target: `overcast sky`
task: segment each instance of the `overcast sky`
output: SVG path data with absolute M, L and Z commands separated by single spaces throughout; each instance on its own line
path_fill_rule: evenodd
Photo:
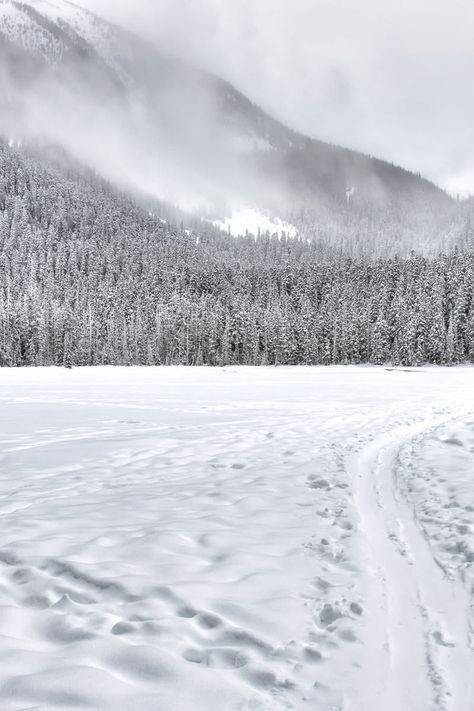
M 474 71 L 474 0 L 77 0 L 99 14 L 144 34 L 155 42 L 227 78 L 259 104 L 292 126 L 310 135 L 385 158 L 426 175 L 454 192 L 474 192 L 474 93 L 472 86 Z

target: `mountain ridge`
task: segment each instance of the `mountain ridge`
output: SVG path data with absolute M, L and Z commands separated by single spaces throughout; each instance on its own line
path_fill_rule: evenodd
M 74 3 L 43 0 L 0 0 L 0 51 L 5 69 L 2 80 L 16 100 L 13 124 L 19 125 L 18 116 L 24 116 L 25 134 L 44 132 L 49 143 L 54 140 L 109 179 L 182 206 L 198 205 L 198 211 L 212 219 L 226 216 L 236 206 L 253 205 L 287 221 L 293 213 L 304 211 L 307 217 L 297 227 L 309 236 L 324 222 L 342 226 L 341 217 L 348 210 L 356 222 L 369 213 L 376 233 L 386 223 L 403 225 L 403 230 L 415 232 L 426 215 L 432 223 L 453 209 L 454 200 L 434 183 L 406 169 L 362 153 L 304 136 L 272 117 L 227 81 L 165 54 L 121 28 L 112 25 Z

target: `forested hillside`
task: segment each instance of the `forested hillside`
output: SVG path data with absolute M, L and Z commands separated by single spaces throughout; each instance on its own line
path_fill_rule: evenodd
M 220 222 L 249 207 L 287 222 L 306 237 L 333 241 L 353 256 L 407 254 L 415 247 L 427 255 L 459 238 L 456 201 L 423 177 L 359 152 L 308 137 L 284 125 L 226 81 L 190 65 L 126 31 L 65 0 L 0 0 L 0 131 L 21 140 L 46 140 L 62 146 L 72 155 L 125 189 L 148 191 L 183 207 L 193 205 L 198 213 Z
M 5 366 L 115 364 L 275 364 L 388 363 L 409 365 L 474 361 L 474 254 L 470 226 L 466 228 L 461 246 L 431 259 L 413 253 L 408 259 L 356 260 L 318 240 L 280 239 L 270 236 L 233 238 L 205 225 L 191 232 L 167 222 L 116 190 L 90 172 L 50 159 L 39 160 L 33 153 L 0 143 L 0 364 Z

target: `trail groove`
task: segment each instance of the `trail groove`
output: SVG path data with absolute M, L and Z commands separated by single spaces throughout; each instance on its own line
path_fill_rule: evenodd
M 366 600 L 366 615 L 361 666 L 356 679 L 354 696 L 345 706 L 352 711 L 382 708 L 387 711 L 472 711 L 474 704 L 473 682 L 474 656 L 468 635 L 469 593 L 459 579 L 450 579 L 436 561 L 429 542 L 398 486 L 398 472 L 401 465 L 400 453 L 407 444 L 443 422 L 442 418 L 431 422 L 402 427 L 376 439 L 350 459 L 349 468 L 355 481 L 354 498 L 360 522 L 359 528 L 362 559 L 367 562 L 363 581 Z

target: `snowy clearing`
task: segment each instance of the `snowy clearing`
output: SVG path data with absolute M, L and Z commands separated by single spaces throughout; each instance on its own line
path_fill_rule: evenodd
M 292 225 L 277 218 L 269 216 L 254 208 L 247 208 L 243 207 L 233 211 L 231 216 L 211 223 L 234 236 L 244 236 L 247 234 L 255 235 L 268 233 L 271 235 L 277 234 L 280 238 L 284 233 L 289 237 L 294 238 L 297 234 L 296 228 Z
M 474 529 L 474 369 L 332 368 L 127 368 L 0 370 L 0 707 L 2 711 L 76 709 L 103 711 L 202 711 L 304 709 L 332 711 L 469 711 L 474 707 L 473 595 Z

